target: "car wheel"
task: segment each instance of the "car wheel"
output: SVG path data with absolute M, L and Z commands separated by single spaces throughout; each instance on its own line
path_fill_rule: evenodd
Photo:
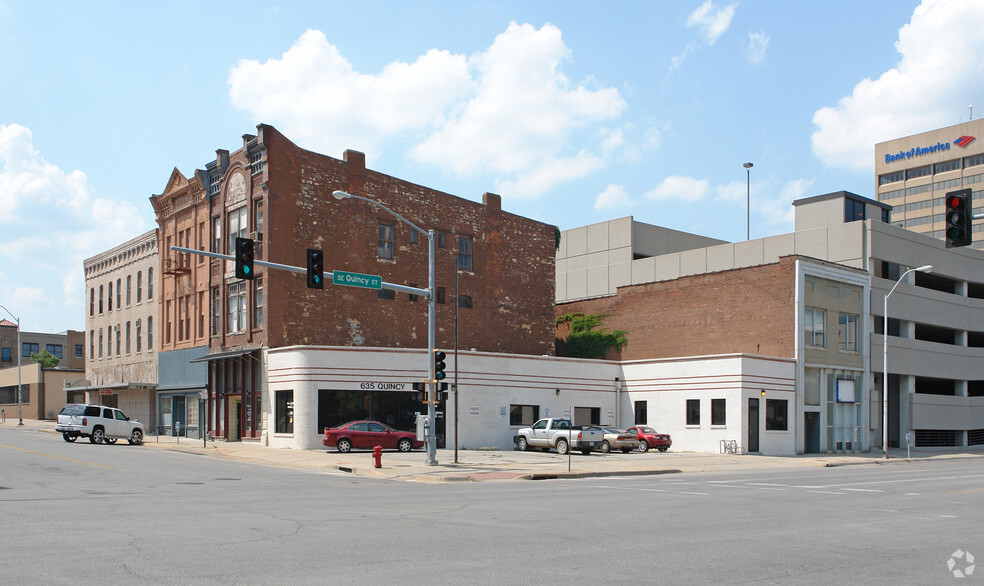
M 410 452 L 413 446 L 411 440 L 405 438 L 398 441 L 397 447 L 400 452 Z
M 649 448 L 649 445 L 647 441 L 643 440 L 641 440 L 638 448 L 640 452 L 647 452 Z
M 350 440 L 346 439 L 340 439 L 336 445 L 337 451 L 341 453 L 347 453 L 351 451 L 352 445 Z
M 95 428 L 89 438 L 91 444 L 97 444 L 102 443 L 105 438 L 104 431 L 102 428 Z
M 63 437 L 64 441 L 71 443 L 76 441 L 78 437 L 77 435 L 67 433 L 63 433 Z
M 517 447 L 519 451 L 525 451 L 529 449 L 528 440 L 524 437 L 520 437 L 517 441 Z
M 568 443 L 565 439 L 561 439 L 557 441 L 556 447 L 557 453 L 561 455 L 566 455 L 568 452 Z
M 632 448 L 622 448 L 621 450 L 623 454 L 627 454 L 630 453 L 631 449 Z
M 106 438 L 104 439 L 105 443 L 113 445 L 117 443 L 118 438 Z
M 131 433 L 130 437 L 128 439 L 129 445 L 140 445 L 143 439 L 143 435 L 142 431 L 138 429 L 134 429 Z
M 658 448 L 658 451 L 662 453 L 666 452 L 668 449 L 668 447 L 664 446 Z
M 611 449 L 610 443 L 606 440 L 604 441 L 603 441 L 598 450 L 602 453 L 609 453 Z

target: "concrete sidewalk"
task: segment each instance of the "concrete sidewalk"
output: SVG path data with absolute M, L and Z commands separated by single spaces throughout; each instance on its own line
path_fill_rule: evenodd
M 426 452 L 418 449 L 404 454 L 390 449 L 383 452 L 381 468 L 374 468 L 371 451 L 355 451 L 342 455 L 332 449 L 302 450 L 270 448 L 251 441 L 234 442 L 216 441 L 212 442 L 168 436 L 147 436 L 144 445 L 151 449 L 164 449 L 271 466 L 335 473 L 346 473 L 369 478 L 431 482 L 450 481 L 492 481 L 522 479 L 580 478 L 584 477 L 734 471 L 870 464 L 894 465 L 912 461 L 984 457 L 984 446 L 964 448 L 923 448 L 911 451 L 911 458 L 906 458 L 906 450 L 889 450 L 889 460 L 883 460 L 881 451 L 864 454 L 815 454 L 798 456 L 727 455 L 683 452 L 618 453 L 562 456 L 538 451 L 459 450 L 456 464 L 454 450 L 437 450 L 437 465 L 426 465 Z M 9 418 L 0 427 L 4 429 L 54 433 L 54 422 L 25 420 L 23 428 Z M 125 439 L 115 447 L 125 446 Z

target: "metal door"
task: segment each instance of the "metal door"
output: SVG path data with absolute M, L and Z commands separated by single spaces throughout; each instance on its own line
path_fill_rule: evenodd
M 760 400 L 757 398 L 749 398 L 748 403 L 748 431 L 747 452 L 759 452 L 759 433 L 760 423 L 759 410 Z

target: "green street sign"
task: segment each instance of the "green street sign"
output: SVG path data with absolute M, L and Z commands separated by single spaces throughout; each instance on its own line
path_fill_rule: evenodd
M 373 289 L 381 289 L 382 280 L 380 276 L 340 271 L 333 271 L 333 284 Z

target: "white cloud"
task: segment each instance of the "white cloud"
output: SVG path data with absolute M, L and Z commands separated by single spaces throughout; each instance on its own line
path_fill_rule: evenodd
M 792 205 L 792 202 L 805 196 L 814 183 L 814 179 L 797 179 L 789 182 L 781 189 L 778 197 L 772 198 L 764 197 L 753 190 L 751 202 L 753 208 L 759 212 L 767 227 L 779 227 L 786 231 L 792 231 L 795 219 L 795 209 Z
M 609 184 L 602 193 L 597 196 L 593 206 L 595 210 L 611 210 L 627 208 L 633 203 L 624 186 L 615 184 Z
M 901 28 L 896 46 L 901 57 L 897 66 L 882 73 L 878 79 L 864 79 L 855 86 L 851 94 L 840 99 L 835 107 L 823 107 L 815 113 L 813 119 L 816 129 L 812 136 L 813 153 L 828 166 L 870 171 L 873 163 L 873 147 L 875 143 L 959 122 L 974 97 L 984 94 L 984 36 L 979 34 L 984 18 L 984 3 L 977 0 L 925 0 L 915 10 L 908 24 Z
M 720 36 L 724 34 L 728 29 L 734 16 L 737 4 L 732 4 L 720 9 L 715 8 L 712 0 L 707 0 L 690 14 L 686 23 L 688 27 L 700 29 L 705 41 L 709 45 L 714 45 Z
M 716 200 L 723 201 L 744 201 L 750 190 L 750 186 L 746 182 L 734 181 L 716 188 L 717 196 Z
M 756 64 L 760 62 L 765 58 L 770 40 L 763 30 L 758 32 L 749 32 L 748 37 L 748 43 L 745 52 L 745 57 L 748 62 L 752 64 Z
M 49 162 L 35 149 L 31 130 L 18 124 L 0 125 L 0 209 L 4 210 L 4 228 L 0 233 L 0 259 L 5 269 L 0 278 L 0 295 L 19 307 L 20 316 L 25 327 L 40 327 L 32 324 L 43 324 L 42 331 L 81 327 L 84 279 L 81 268 L 84 258 L 119 244 L 121 238 L 136 236 L 146 223 L 132 204 L 95 197 L 85 174 L 78 170 L 67 172 Z M 78 315 L 65 314 L 62 307 L 77 307 Z M 70 324 L 56 323 L 60 320 L 73 320 Z
M 656 188 L 645 193 L 643 196 L 649 199 L 662 200 L 671 199 L 685 201 L 696 201 L 704 199 L 710 190 L 707 179 L 695 179 L 690 177 L 676 176 L 669 176 Z
M 308 30 L 280 59 L 240 61 L 231 71 L 228 80 L 232 105 L 250 112 L 259 120 L 275 124 L 301 144 L 323 152 L 340 154 L 347 147 L 365 151 L 370 160 L 394 139 L 418 141 L 409 153 L 417 160 L 466 177 L 488 172 L 498 176 L 498 185 L 517 188 L 517 192 L 501 191 L 504 196 L 535 196 L 562 181 L 577 177 L 602 165 L 601 152 L 613 143 L 597 144 L 598 153 L 570 151 L 569 144 L 572 132 L 591 129 L 602 121 L 619 117 L 627 105 L 616 88 L 597 87 L 593 80 L 573 84 L 559 67 L 571 54 L 558 28 L 548 24 L 538 29 L 530 25 L 511 23 L 485 51 L 469 57 L 432 49 L 412 63 L 393 62 L 377 74 L 357 72 L 320 31 Z M 550 180 L 545 174 L 559 170 L 561 174 Z M 587 162 L 580 171 L 570 167 Z

